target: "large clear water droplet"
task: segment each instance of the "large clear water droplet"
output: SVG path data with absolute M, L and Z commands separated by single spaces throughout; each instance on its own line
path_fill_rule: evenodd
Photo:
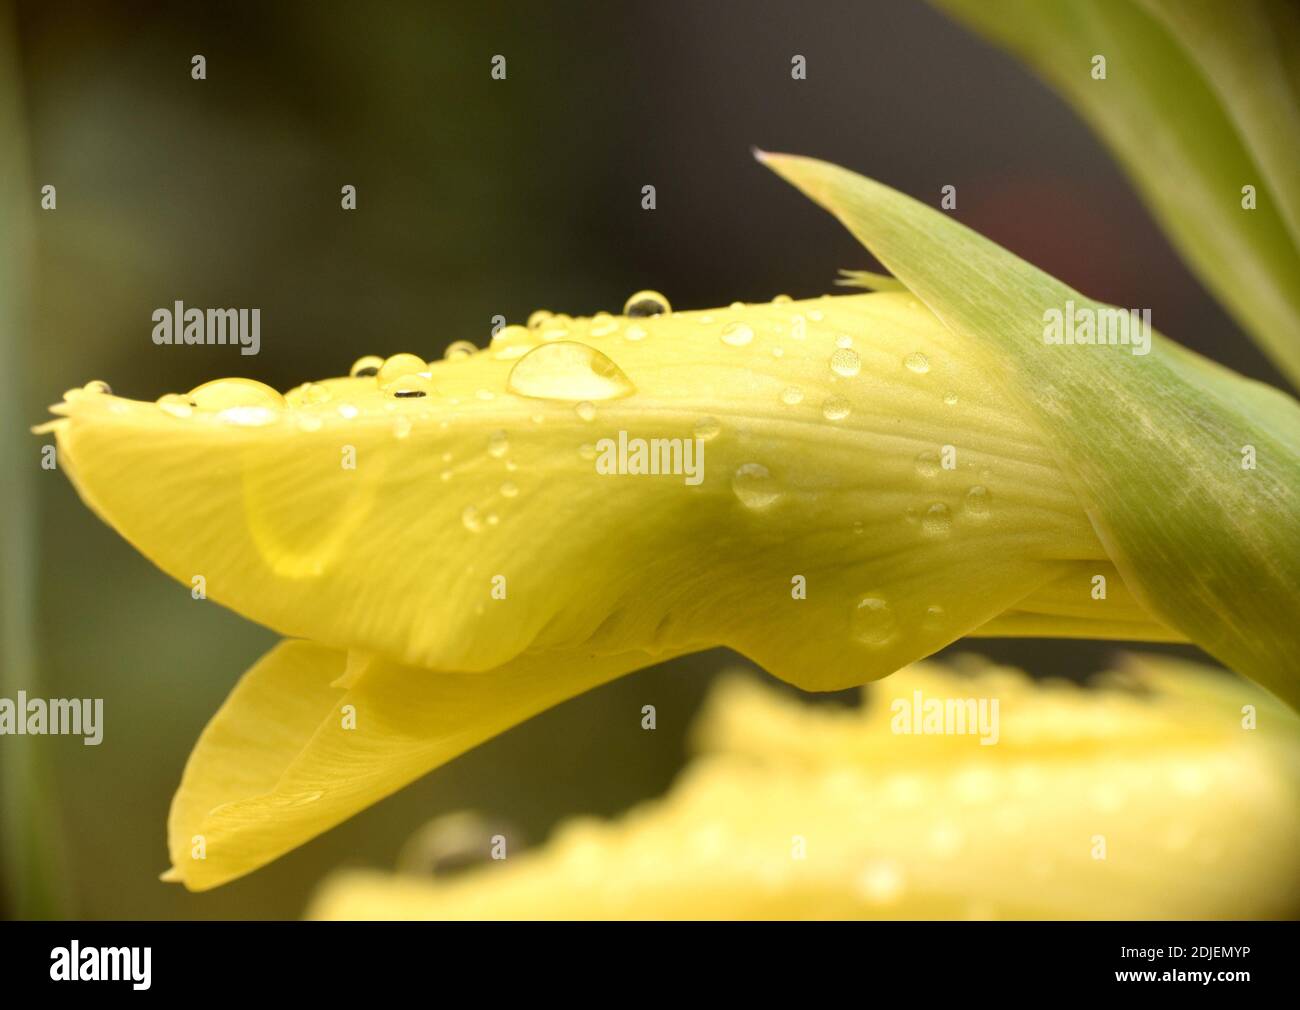
M 633 384 L 612 359 L 603 353 L 587 345 L 569 341 L 563 341 L 535 347 L 514 365 L 508 377 L 507 388 L 517 395 L 543 399 L 585 401 L 614 399 L 630 395 L 636 391 Z
M 908 369 L 917 374 L 925 374 L 929 372 L 930 368 L 930 363 L 928 358 L 923 352 L 913 352 L 904 359 L 904 364 Z
M 770 506 L 780 498 L 781 492 L 779 484 L 766 467 L 758 463 L 747 463 L 742 465 L 735 471 L 732 481 L 732 489 L 742 504 L 751 509 L 764 509 Z
M 850 348 L 843 347 L 836 350 L 832 355 L 830 362 L 830 366 L 833 372 L 843 377 L 853 377 L 858 375 L 861 369 L 861 360 L 858 354 Z
M 378 381 L 382 384 L 389 383 L 409 375 L 414 375 L 427 370 L 427 365 L 423 359 L 413 354 L 407 353 L 399 353 L 386 359 L 377 374 Z
M 898 635 L 897 619 L 891 606 L 882 596 L 866 595 L 859 599 L 853 611 L 851 620 L 853 637 L 864 644 L 875 647 L 886 645 Z
M 187 398 L 198 410 L 215 412 L 224 422 L 244 426 L 262 426 L 278 420 L 286 406 L 283 396 L 270 386 L 255 380 L 238 378 L 212 380 L 190 391 Z
M 623 314 L 629 317 L 638 318 L 671 313 L 671 306 L 667 298 L 659 292 L 651 290 L 643 290 L 635 293 L 628 298 L 623 309 Z

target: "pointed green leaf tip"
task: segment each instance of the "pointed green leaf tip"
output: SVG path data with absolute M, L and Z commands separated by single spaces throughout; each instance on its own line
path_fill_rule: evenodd
M 1151 611 L 1216 657 L 1300 708 L 1300 632 L 1296 596 L 1300 582 L 1300 405 L 1272 387 L 1247 380 L 1147 330 L 1150 345 L 1054 343 L 1047 336 L 1056 313 L 1075 320 L 1116 318 L 1098 314 L 1113 309 L 1080 294 L 947 216 L 883 185 L 815 159 L 757 152 L 757 158 L 835 215 L 869 250 L 958 336 L 965 339 L 1006 392 L 1040 420 L 1060 468 L 1072 482 L 1099 537 L 1127 583 Z

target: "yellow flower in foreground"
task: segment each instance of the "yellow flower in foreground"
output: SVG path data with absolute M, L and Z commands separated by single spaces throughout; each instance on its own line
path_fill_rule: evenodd
M 1300 826 L 1300 722 L 1259 690 L 1194 664 L 1142 656 L 1127 663 L 1125 685 L 1082 689 L 1066 683 L 1035 684 L 1013 671 L 970 659 L 962 677 L 935 663 L 920 663 L 866 690 L 869 707 L 851 711 L 801 704 L 743 676 L 723 681 L 715 691 L 698 735 L 704 750 L 665 799 L 646 804 L 616 822 L 572 821 L 544 848 L 440 881 L 351 870 L 324 884 L 308 913 L 316 918 L 709 918 L 713 917 L 1046 918 L 1288 917 L 1300 910 L 1300 858 L 1293 843 Z M 902 734 L 935 714 L 931 707 L 967 699 L 999 703 L 983 734 Z
M 623 316 L 549 316 L 502 329 L 484 351 L 456 344 L 436 363 L 411 354 L 360 360 L 348 376 L 307 383 L 285 394 L 248 379 L 224 379 L 151 403 L 121 399 L 94 382 L 54 407 L 59 458 L 87 504 L 169 575 L 291 638 L 248 671 L 198 741 L 170 813 L 171 879 L 208 889 L 261 866 L 480 742 L 565 699 L 638 668 L 702 648 L 725 645 L 806 690 L 842 689 L 884 676 L 966 635 L 1078 636 L 1197 643 L 1293 702 L 1300 696 L 1294 601 L 1300 525 L 1295 509 L 1300 408 L 1288 398 L 1212 366 L 1155 335 L 1141 358 L 1122 347 L 1043 347 L 1040 310 L 1071 292 L 939 214 L 847 172 L 809 161 L 775 160 L 856 228 L 883 221 L 886 245 L 930 301 L 899 290 L 675 313 L 653 292 L 632 297 Z M 1246 440 L 1264 462 L 1249 472 L 1237 465 Z
M 201 575 L 208 596 L 291 637 L 248 672 L 197 744 L 170 815 L 173 878 L 204 889 L 256 868 L 492 735 L 592 686 L 674 655 L 725 644 L 804 689 L 838 689 L 881 677 L 971 631 L 1180 639 L 1133 600 L 1051 457 L 1045 438 L 981 373 L 967 367 L 959 340 L 908 294 L 876 293 L 634 318 L 553 319 L 534 328 L 507 327 L 488 350 L 432 363 L 404 354 L 381 363 L 379 374 L 324 380 L 281 394 L 249 380 L 223 380 L 156 404 L 124 400 L 93 388 L 68 393 L 55 424 L 62 463 L 88 504 L 169 574 L 186 584 Z M 702 453 L 701 478 L 601 473 L 599 442 L 629 437 L 676 439 Z M 1098 574 L 1109 584 L 1103 601 L 1089 592 Z M 953 469 L 943 467 L 944 446 L 959 454 Z

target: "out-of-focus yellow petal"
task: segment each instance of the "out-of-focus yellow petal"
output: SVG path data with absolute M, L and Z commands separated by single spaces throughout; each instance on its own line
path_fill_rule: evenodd
M 496 670 L 470 674 L 436 673 L 343 653 L 311 642 L 292 641 L 281 643 L 248 671 L 202 734 L 188 763 L 169 818 L 169 850 L 173 865 L 164 879 L 180 881 L 193 890 L 206 890 L 258 868 L 479 743 L 553 705 L 658 658 L 643 654 L 594 656 L 587 653 L 558 654 L 546 659 L 522 656 Z
M 964 343 L 907 293 L 886 292 L 632 318 L 551 319 L 532 329 L 509 327 L 485 350 L 425 366 L 416 358 L 390 360 L 378 377 L 330 379 L 279 395 L 254 383 L 211 384 L 158 405 L 78 390 L 56 409 L 60 454 L 87 503 L 159 566 L 187 584 L 201 574 L 209 597 L 284 633 L 425 668 L 491 670 L 523 653 L 584 648 L 600 653 L 729 645 L 801 687 L 835 689 L 885 675 L 994 619 L 1082 562 L 1103 563 L 1106 555 L 1040 433 L 971 359 Z M 702 478 L 599 474 L 597 445 L 627 438 L 701 440 Z M 1123 594 L 1092 627 L 1164 637 L 1142 607 Z
M 664 800 L 641 807 L 617 822 L 575 821 L 542 849 L 440 881 L 353 871 L 333 878 L 320 891 L 309 913 L 318 918 L 552 918 L 585 917 L 1179 918 L 1286 917 L 1300 909 L 1300 861 L 1293 842 L 1300 827 L 1300 727 L 1295 716 L 1262 692 L 1195 664 L 1146 657 L 1130 661 L 1118 685 L 1086 689 L 1063 683 L 1033 684 L 1018 673 L 970 661 L 966 677 L 921 663 L 869 689 L 869 708 L 851 711 L 805 706 L 745 678 L 722 683 L 715 694 L 698 736 L 706 750 Z M 900 734 L 902 703 L 982 698 L 999 702 L 998 743 L 985 746 L 977 734 Z

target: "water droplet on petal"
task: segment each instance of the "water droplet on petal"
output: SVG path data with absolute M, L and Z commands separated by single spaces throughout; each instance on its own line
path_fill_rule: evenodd
M 83 391 L 90 394 L 107 395 L 111 395 L 112 391 L 111 387 L 105 380 L 92 380 L 84 385 Z
M 933 503 L 928 507 L 921 521 L 923 530 L 928 534 L 934 536 L 946 535 L 951 529 L 951 514 L 948 506 L 942 503 Z
M 351 367 L 349 374 L 353 378 L 375 376 L 384 363 L 384 359 L 376 355 L 367 355 L 356 360 Z
M 822 411 L 825 418 L 832 421 L 844 420 L 851 412 L 851 407 L 847 400 L 841 397 L 830 397 L 824 402 Z
M 907 368 L 913 372 L 919 374 L 926 374 L 930 369 L 930 363 L 928 358 L 923 352 L 913 352 L 904 359 L 904 363 Z
M 830 362 L 831 369 L 838 375 L 845 377 L 853 377 L 858 375 L 861 369 L 861 359 L 856 352 L 848 348 L 838 348 L 832 355 Z
M 193 412 L 194 406 L 187 397 L 177 394 L 167 394 L 155 401 L 159 408 L 169 415 L 179 418 L 189 418 Z
M 752 328 L 743 323 L 730 323 L 723 328 L 720 335 L 723 342 L 731 346 L 741 347 L 747 345 L 752 341 L 754 334 Z
M 536 329 L 552 317 L 553 313 L 547 310 L 539 309 L 531 313 L 527 320 L 527 327 L 530 329 Z
M 276 421 L 285 407 L 284 397 L 269 385 L 249 379 L 231 378 L 214 380 L 203 384 L 190 391 L 187 398 L 197 409 L 217 412 L 219 418 L 228 423 L 244 426 L 262 426 Z
M 606 400 L 626 396 L 636 392 L 633 384 L 617 365 L 605 354 L 587 345 L 574 342 L 561 342 L 539 346 L 533 349 L 513 366 L 507 382 L 508 389 L 515 394 L 532 398 L 570 400 Z
M 977 518 L 984 518 L 989 514 L 990 495 L 987 488 L 982 485 L 974 485 L 967 491 L 965 499 L 965 511 L 970 515 Z
M 510 498 L 517 497 L 519 491 L 517 485 L 510 481 L 505 481 L 500 488 L 500 492 L 503 497 Z
M 624 336 L 626 340 L 634 342 L 639 341 L 645 338 L 647 334 L 646 328 L 638 324 L 630 324 L 624 332 Z
M 592 319 L 590 327 L 590 333 L 592 337 L 602 337 L 616 332 L 619 326 L 618 322 L 613 316 L 606 312 L 599 312 Z
M 443 358 L 447 361 L 458 361 L 467 359 L 476 353 L 480 349 L 472 341 L 458 340 L 449 344 L 444 352 Z M 506 326 L 505 330 L 513 329 Z
M 483 521 L 478 508 L 472 505 L 464 507 L 461 517 L 464 527 L 471 532 L 477 532 L 481 531 L 483 525 Z
M 409 375 L 415 375 L 427 369 L 426 362 L 421 358 L 411 353 L 399 353 L 386 359 L 380 368 L 377 377 L 380 384 L 385 384 Z
M 943 401 L 946 405 L 952 406 L 958 404 L 958 398 L 957 394 L 953 392 L 949 392 L 944 396 Z
M 860 598 L 852 613 L 852 636 L 864 644 L 871 646 L 884 646 L 895 638 L 898 632 L 897 620 L 892 608 L 884 598 L 873 595 L 867 595 Z
M 747 463 L 740 466 L 733 475 L 732 488 L 737 497 L 744 506 L 751 509 L 763 509 L 769 507 L 781 497 L 781 490 L 776 480 L 764 465 L 757 463 Z
M 660 293 L 652 290 L 644 290 L 635 293 L 627 299 L 623 311 L 624 316 L 638 318 L 671 313 L 671 307 L 667 298 Z
M 408 417 L 402 416 L 394 417 L 393 428 L 394 436 L 398 439 L 403 439 L 410 435 L 412 428 L 412 424 Z
M 933 477 L 939 472 L 940 466 L 940 462 L 938 454 L 932 451 L 924 451 L 916 457 L 916 469 L 919 474 L 924 477 Z
M 721 424 L 716 418 L 709 416 L 701 419 L 696 423 L 693 430 L 695 437 L 706 441 L 714 438 L 721 432 Z
M 772 300 L 772 304 L 786 304 L 792 302 L 791 296 L 787 294 L 777 294 Z
M 417 373 L 411 373 L 399 377 L 384 384 L 382 388 L 385 395 L 400 399 L 406 399 L 421 398 L 429 395 L 433 388 L 430 381 Z
M 585 422 L 589 422 L 595 419 L 596 413 L 596 409 L 593 404 L 587 401 L 582 401 L 575 406 L 575 411 L 579 418 Z
M 496 430 L 489 436 L 488 449 L 488 454 L 494 458 L 501 458 L 505 456 L 509 450 L 509 446 L 507 433 L 503 430 Z
M 792 406 L 800 404 L 804 398 L 804 392 L 798 387 L 791 386 L 784 389 L 781 395 L 781 399 L 784 404 Z
M 836 344 L 837 348 L 852 348 L 853 338 L 848 334 L 839 334 L 836 339 Z
M 342 417 L 349 420 L 358 416 L 359 412 L 358 408 L 351 404 L 345 403 L 338 406 L 337 411 Z

